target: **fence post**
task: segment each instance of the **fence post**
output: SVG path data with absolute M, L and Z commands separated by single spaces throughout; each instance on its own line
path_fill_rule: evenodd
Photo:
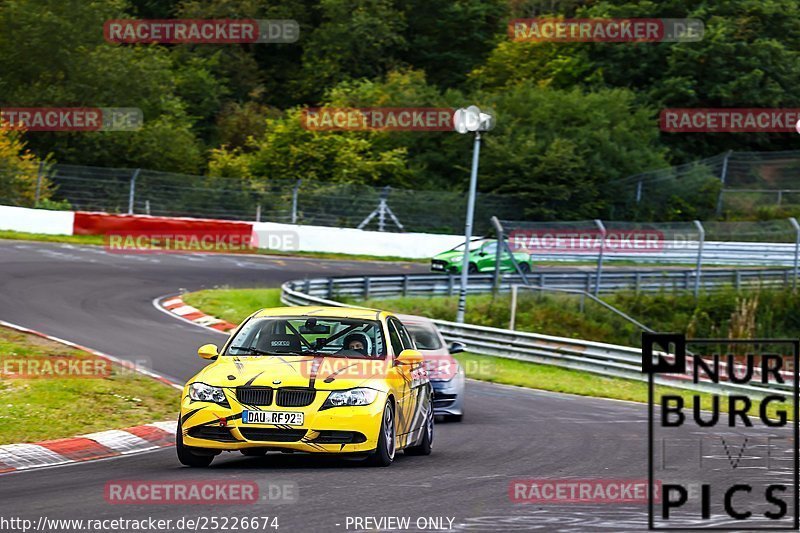
M 694 292 L 695 298 L 699 297 L 702 269 L 702 264 L 705 236 L 705 230 L 702 224 L 699 220 L 695 220 L 694 223 L 698 231 L 699 237 L 699 242 L 697 259 Z
M 720 216 L 722 212 L 723 198 L 724 188 L 726 184 L 728 165 L 729 158 L 734 151 L 730 150 L 725 154 L 723 161 L 723 165 L 720 177 L 721 186 L 717 201 L 716 211 L 716 215 Z
M 302 183 L 302 179 L 298 179 L 295 184 L 293 188 L 292 195 L 292 200 L 291 223 L 296 225 L 297 219 L 298 195 L 299 189 Z
M 637 183 L 636 194 L 636 202 L 638 205 L 641 201 L 642 195 L 643 182 L 641 178 Z
M 43 177 L 43 170 L 44 162 L 41 160 L 38 166 L 36 186 L 35 193 L 34 203 L 34 207 L 37 207 L 39 203 L 41 194 L 41 188 Z
M 129 197 L 128 214 L 134 214 L 135 189 L 136 185 L 136 180 L 140 172 L 140 169 L 136 168 L 131 177 L 130 184 Z
M 256 216 L 256 222 L 260 223 L 261 221 L 261 217 L 262 207 L 260 203 L 258 205 L 257 203 Z
M 510 314 L 509 329 L 513 331 L 515 327 L 515 317 L 516 313 L 517 301 L 518 285 L 512 283 L 511 288 L 511 307 Z
M 500 266 L 502 258 L 503 244 L 505 241 L 504 229 L 499 220 L 496 216 L 492 216 L 490 221 L 494 228 L 496 233 L 497 242 L 493 286 L 493 292 L 497 292 L 499 290 L 500 280 Z
M 599 293 L 601 281 L 604 255 L 604 251 L 607 232 L 605 227 L 601 220 L 596 219 L 594 221 L 601 233 L 601 247 L 598 256 L 596 280 L 595 281 L 594 295 L 597 296 Z
M 795 217 L 790 217 L 789 220 L 795 230 L 796 234 L 795 244 L 794 263 L 794 271 L 792 287 L 795 291 L 797 286 L 798 272 L 798 267 L 800 263 L 800 225 Z
M 145 212 L 147 216 L 151 215 L 151 211 L 150 202 L 151 201 L 147 200 L 145 202 Z

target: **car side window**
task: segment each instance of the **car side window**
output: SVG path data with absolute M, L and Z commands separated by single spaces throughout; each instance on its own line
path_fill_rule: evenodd
M 493 242 L 484 246 L 482 252 L 488 255 L 495 255 L 497 251 L 497 242 Z
M 405 326 L 400 322 L 395 322 L 400 336 L 401 341 L 405 349 L 416 349 L 415 344 L 412 338 L 408 332 Z
M 394 320 L 389 320 L 388 325 L 390 340 L 393 350 L 395 357 L 399 356 L 403 349 L 403 345 Z

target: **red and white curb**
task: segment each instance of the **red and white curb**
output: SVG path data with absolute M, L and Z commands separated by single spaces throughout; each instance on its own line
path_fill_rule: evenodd
M 55 466 L 132 454 L 173 446 L 177 425 L 177 421 L 167 421 L 132 427 L 120 430 L 103 431 L 70 438 L 44 441 L 32 444 L 16 444 L 0 445 L 0 473 L 7 473 L 16 471 Z
M 177 421 L 164 421 L 122 429 L 98 432 L 74 437 L 31 443 L 0 445 L 0 474 L 30 469 L 63 465 L 73 463 L 114 457 L 154 450 L 174 445 L 174 441 L 177 427 Z M 0 325 L 13 330 L 33 335 L 83 351 L 157 380 L 181 391 L 182 386 L 152 371 L 143 368 L 130 362 L 78 344 L 11 323 L 0 320 Z
M 187 304 L 179 297 L 175 297 L 157 298 L 154 304 L 157 308 L 168 312 L 183 320 L 205 328 L 209 328 L 224 333 L 235 329 L 236 325 L 205 313 Z

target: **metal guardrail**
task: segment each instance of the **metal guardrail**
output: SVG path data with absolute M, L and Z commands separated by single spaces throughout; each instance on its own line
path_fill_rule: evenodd
M 300 290 L 308 295 L 329 299 L 345 298 L 360 299 L 413 296 L 456 295 L 460 287 L 459 275 L 435 274 L 408 275 L 325 278 L 313 278 L 289 282 L 292 290 Z M 689 291 L 695 288 L 696 271 L 687 269 L 654 269 L 650 270 L 626 270 L 606 271 L 602 273 L 599 292 L 610 293 L 622 290 L 630 290 L 638 292 Z M 711 291 L 729 287 L 737 289 L 747 287 L 792 287 L 794 280 L 794 269 L 729 269 L 723 270 L 709 270 L 701 273 L 700 290 Z M 533 285 L 552 288 L 592 291 L 597 283 L 597 273 L 593 270 L 565 270 L 547 269 L 527 274 L 528 281 Z M 470 275 L 468 283 L 468 292 L 487 292 L 493 289 L 493 276 L 489 274 Z M 510 291 L 510 285 L 524 283 L 520 275 L 507 275 L 501 277 L 499 290 Z
M 646 381 L 649 377 L 641 371 L 642 355 L 640 349 L 631 347 L 467 324 L 462 324 L 441 320 L 433 320 L 446 340 L 464 342 L 473 353 L 569 368 L 599 375 Z M 288 305 L 354 306 L 333 299 L 344 296 L 355 298 L 421 294 L 456 293 L 458 280 L 450 279 L 446 276 L 407 275 L 403 276 L 375 276 L 336 278 L 321 278 L 292 281 L 282 284 L 281 302 Z M 758 398 L 777 391 L 773 386 L 744 385 L 726 382 L 716 383 L 696 383 L 686 380 L 656 376 L 656 383 L 673 387 L 706 392 L 745 392 Z M 468 288 L 471 293 L 491 289 L 491 276 L 473 276 Z M 778 385 L 779 390 L 791 391 L 791 384 Z M 719 279 L 728 279 L 733 274 L 729 273 Z

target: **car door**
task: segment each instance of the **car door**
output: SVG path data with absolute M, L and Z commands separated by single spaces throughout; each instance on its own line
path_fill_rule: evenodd
M 398 417 L 398 433 L 401 447 L 412 443 L 424 426 L 425 418 L 429 408 L 425 405 L 430 402 L 429 385 L 425 374 L 422 370 L 422 364 L 412 366 L 396 365 L 403 378 L 402 394 L 403 398 L 403 408 Z M 394 336 L 399 343 L 402 349 L 416 349 L 411 336 L 401 322 L 392 317 L 389 321 L 390 327 L 390 338 Z
M 477 258 L 476 262 L 479 272 L 486 272 L 494 270 L 496 260 L 497 242 L 495 241 L 486 243 L 481 247 L 477 254 Z

